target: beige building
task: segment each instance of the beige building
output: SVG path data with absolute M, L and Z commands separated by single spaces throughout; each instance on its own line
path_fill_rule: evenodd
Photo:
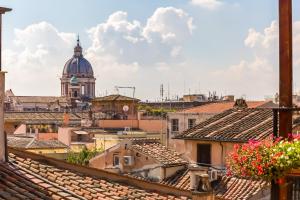
M 174 143 L 179 142 L 180 144 L 180 148 L 183 148 L 185 157 L 192 163 L 205 167 L 213 167 L 217 169 L 221 169 L 225 167 L 225 159 L 227 154 L 232 151 L 234 144 L 247 143 L 250 139 L 259 140 L 267 138 L 273 133 L 273 114 L 272 109 L 264 108 L 235 108 L 224 111 L 205 121 L 200 123 L 192 128 L 185 131 L 174 138 Z
M 12 90 L 7 90 L 5 94 L 5 111 L 8 112 L 8 111 L 12 112 L 19 111 L 17 112 L 28 111 L 58 111 L 63 111 L 68 105 L 68 103 L 67 98 L 63 97 L 47 96 L 15 96 Z
M 69 151 L 69 150 L 68 146 L 64 144 L 57 140 L 40 140 L 37 138 L 24 135 L 15 135 L 13 136 L 8 136 L 7 139 L 8 145 L 9 147 L 27 151 L 38 154 L 42 154 L 48 157 L 50 157 L 60 159 L 64 159 L 66 158 Z
M 138 99 L 120 95 L 116 94 L 117 95 L 111 95 L 102 97 L 98 97 L 92 100 L 92 110 L 96 112 L 101 112 L 106 114 L 106 119 L 136 119 L 138 118 L 137 111 L 138 103 L 140 100 Z
M 103 169 L 115 172 L 143 178 L 148 179 L 154 181 L 160 181 L 173 175 L 178 171 L 186 167 L 187 161 L 183 160 L 176 152 L 167 148 L 159 143 L 159 140 L 151 139 L 127 139 L 116 145 L 108 149 L 101 154 L 90 160 L 89 166 L 100 169 Z
M 84 148 L 90 149 L 94 149 L 97 148 L 96 145 L 93 132 L 87 132 L 80 129 L 82 128 L 74 127 L 59 127 L 58 132 L 58 140 L 69 147 L 72 151 L 77 152 L 81 151 Z
M 176 140 L 176 144 L 172 138 L 183 132 L 208 119 L 216 115 L 239 105 L 236 103 L 240 100 L 235 101 L 237 102 L 232 101 L 233 102 L 224 102 L 212 103 L 192 108 L 187 109 L 180 111 L 172 113 L 168 113 L 167 121 L 168 131 L 168 144 L 171 148 L 175 148 L 180 153 L 184 152 L 184 147 L 183 149 L 184 144 L 177 141 Z M 251 108 L 266 108 L 273 107 L 277 105 L 269 101 L 246 101 L 246 107 Z M 178 145 L 176 146 L 173 145 Z

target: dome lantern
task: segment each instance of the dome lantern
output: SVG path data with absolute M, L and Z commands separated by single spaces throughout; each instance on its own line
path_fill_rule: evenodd
M 82 47 L 80 45 L 79 35 L 78 34 L 77 40 L 77 44 L 74 48 L 74 57 L 81 57 L 82 55 Z

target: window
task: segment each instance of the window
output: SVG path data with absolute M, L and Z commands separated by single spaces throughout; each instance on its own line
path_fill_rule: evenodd
M 113 154 L 113 166 L 119 166 L 120 162 L 119 155 L 115 154 L 114 156 Z
M 178 132 L 179 130 L 179 120 L 177 119 L 172 119 L 171 122 L 171 128 L 172 132 Z
M 85 93 L 85 86 L 83 84 L 81 87 L 81 94 L 84 95 Z
M 211 145 L 209 144 L 198 144 L 197 147 L 197 163 L 200 165 L 210 165 L 211 163 Z
M 188 119 L 188 129 L 189 129 L 195 126 L 196 123 L 196 119 Z

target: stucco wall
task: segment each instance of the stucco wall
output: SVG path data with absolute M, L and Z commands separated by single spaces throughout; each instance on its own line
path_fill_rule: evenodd
M 168 113 L 168 118 L 167 125 L 169 132 L 169 139 L 173 138 L 175 135 L 180 133 L 188 129 L 188 120 L 190 119 L 194 119 L 196 120 L 195 124 L 200 124 L 198 123 L 202 122 L 215 115 L 216 114 L 210 113 L 186 113 L 177 112 L 173 113 Z M 179 123 L 178 124 L 179 128 L 178 132 L 173 132 L 172 129 L 172 119 L 178 119 Z
M 25 134 L 26 132 L 26 124 L 21 124 L 15 129 L 14 134 Z
M 68 146 L 70 146 L 71 142 L 71 131 L 75 129 L 74 128 L 66 127 L 59 127 L 58 132 L 58 140 L 63 143 L 67 145 Z
M 186 150 L 185 149 L 185 144 L 184 140 L 173 139 L 169 139 L 168 142 L 168 148 L 173 149 L 180 154 L 184 154 Z
M 190 161 L 196 163 L 197 161 L 197 144 L 211 144 L 211 159 L 212 165 L 221 166 L 225 166 L 225 161 L 226 155 L 233 150 L 233 147 L 234 143 L 224 142 L 221 143 L 217 142 L 210 142 L 198 141 L 186 140 L 185 143 L 185 157 Z M 222 147 L 221 144 L 222 144 L 223 146 L 223 154 L 222 151 Z
M 154 178 L 160 180 L 166 176 L 168 177 L 174 174 L 178 170 L 183 168 L 183 166 L 179 166 L 167 168 L 166 169 L 162 168 L 160 163 L 152 158 L 144 155 L 136 151 L 130 149 L 130 142 L 124 141 L 119 145 L 117 145 L 107 150 L 101 154 L 94 158 L 90 160 L 89 166 L 94 168 L 101 169 L 109 169 L 113 168 L 113 156 L 118 154 L 120 161 L 120 168 L 121 172 L 126 173 L 135 172 L 142 175 L 148 174 L 148 177 Z M 125 156 L 134 156 L 134 164 L 131 166 L 125 166 L 123 158 Z M 127 149 L 125 149 L 125 144 L 128 144 Z
M 122 128 L 129 127 L 141 129 L 142 131 L 154 133 L 160 133 L 162 130 L 165 134 L 167 130 L 167 121 L 165 120 L 99 120 L 98 123 L 99 127 L 104 128 Z
M 165 177 L 163 178 L 167 178 L 173 175 L 179 170 L 183 169 L 185 166 L 183 165 L 179 166 L 177 166 L 165 168 Z
M 38 133 L 38 138 L 37 136 L 38 140 L 57 140 L 58 138 L 58 133 Z
M 167 121 L 165 120 L 139 120 L 139 128 L 146 132 L 158 133 L 163 132 L 161 133 L 166 133 L 167 131 Z
M 99 127 L 104 128 L 123 128 L 127 127 L 138 128 L 138 120 L 99 120 L 98 123 Z

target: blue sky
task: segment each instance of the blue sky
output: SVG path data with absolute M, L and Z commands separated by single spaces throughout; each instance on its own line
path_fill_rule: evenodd
M 234 94 L 238 97 L 245 96 L 249 99 L 262 99 L 266 95 L 273 95 L 277 89 L 278 63 L 276 44 L 277 25 L 272 23 L 278 16 L 277 2 L 273 0 L 163 0 L 121 0 L 103 0 L 99 1 L 69 0 L 25 0 L 3 0 L 1 6 L 11 7 L 14 11 L 4 16 L 4 68 L 9 72 L 7 78 L 7 88 L 12 88 L 16 95 L 60 95 L 59 77 L 66 60 L 72 56 L 72 49 L 75 44 L 75 36 L 79 33 L 86 56 L 93 65 L 97 80 L 96 90 L 98 95 L 113 93 L 115 85 L 133 85 L 137 87 L 137 96 L 142 99 L 157 99 L 159 95 L 159 84 L 170 85 L 170 97 L 187 93 L 215 91 L 219 94 Z M 295 38 L 300 32 L 297 22 L 300 16 L 294 11 L 295 31 Z M 296 46 L 295 51 L 295 74 L 299 72 L 298 51 Z M 295 91 L 299 83 L 295 78 Z M 294 8 L 299 7 L 299 2 L 295 2 Z M 109 16 L 114 16 L 113 20 L 108 20 Z M 112 30 L 109 34 L 104 30 Z M 123 91 L 129 95 L 130 91 Z M 134 44 L 133 40 L 140 41 Z M 117 28 L 123 26 L 124 30 Z

